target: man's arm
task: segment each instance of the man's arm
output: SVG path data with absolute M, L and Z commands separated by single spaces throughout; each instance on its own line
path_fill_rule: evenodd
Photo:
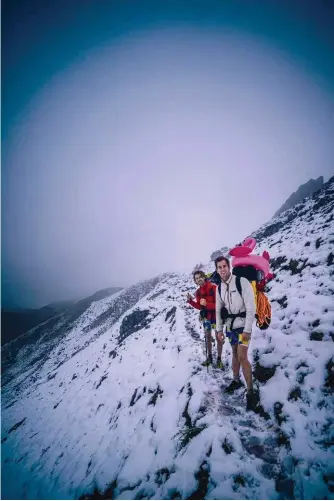
M 219 293 L 218 287 L 216 287 L 216 328 L 217 332 L 223 331 L 223 322 L 221 316 L 221 309 L 224 305 L 224 304 Z
M 187 302 L 193 307 L 199 310 L 203 309 L 201 308 L 203 307 L 199 304 L 197 290 L 195 295 L 196 297 L 196 301 L 194 301 L 191 297 L 191 299 L 189 298 Z
M 244 332 L 251 335 L 253 322 L 255 318 L 256 310 L 256 306 L 254 293 L 253 288 L 250 282 L 245 278 L 241 276 L 242 297 L 245 304 L 246 314 Z

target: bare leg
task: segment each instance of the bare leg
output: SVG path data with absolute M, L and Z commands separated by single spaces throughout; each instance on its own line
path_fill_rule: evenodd
M 238 345 L 233 345 L 232 348 L 232 368 L 234 379 L 238 378 L 239 377 L 240 369 L 240 364 L 238 356 Z
M 216 330 L 215 335 L 217 343 L 217 352 L 218 358 L 221 358 L 223 345 L 224 344 L 223 341 L 219 340 L 218 335 Z
M 248 351 L 248 347 L 243 345 L 239 345 L 238 347 L 237 345 L 237 355 L 239 363 L 239 368 L 241 364 L 243 373 L 247 386 L 247 390 L 249 391 L 253 389 L 252 372 L 251 364 L 250 363 L 247 356 Z
M 210 357 L 212 357 L 212 339 L 211 330 L 206 330 L 205 333 L 207 345 L 208 355 Z

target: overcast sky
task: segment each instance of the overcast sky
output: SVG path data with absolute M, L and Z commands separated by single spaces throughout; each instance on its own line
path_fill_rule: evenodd
M 299 185 L 322 174 L 326 181 L 334 172 L 334 51 L 328 22 L 333 12 L 332 4 L 304 2 L 310 12 L 300 9 L 301 2 L 254 1 L 194 2 L 193 9 L 168 2 L 137 2 L 62 1 L 5 2 L 3 16 L 3 141 L 2 164 L 2 304 L 37 307 L 56 300 L 82 297 L 107 286 L 126 286 L 164 271 L 190 271 L 198 261 L 208 262 L 211 252 L 225 245 L 232 246 L 268 220 Z

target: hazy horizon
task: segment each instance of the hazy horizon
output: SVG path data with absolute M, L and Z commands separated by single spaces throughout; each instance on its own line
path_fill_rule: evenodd
M 85 297 L 105 287 L 124 287 L 166 271 L 190 272 L 199 261 L 208 262 L 212 252 L 225 245 L 231 247 L 269 220 L 290 195 L 311 178 L 324 177 L 325 183 L 334 173 L 334 71 L 331 63 L 334 52 L 328 12 L 309 0 L 309 17 L 298 2 L 230 2 L 194 3 L 193 9 L 174 3 L 165 6 L 143 1 L 141 11 L 133 0 L 120 5 L 93 2 L 69 4 L 61 0 L 47 5 L 32 1 L 37 16 L 28 17 L 28 7 L 15 2 L 5 5 L 3 20 L 3 142 L 2 167 L 2 305 L 37 307 L 56 301 Z

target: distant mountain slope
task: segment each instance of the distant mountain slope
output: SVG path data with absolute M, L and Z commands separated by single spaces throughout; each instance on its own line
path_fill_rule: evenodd
M 41 308 L 35 309 L 12 309 L 12 310 L 4 308 L 1 311 L 1 346 L 19 337 L 24 333 L 59 314 L 64 312 L 77 304 L 81 304 L 83 307 L 82 312 L 86 309 L 88 303 L 108 296 L 122 289 L 118 287 L 102 289 L 89 297 L 81 301 L 74 300 L 62 301 L 51 303 Z
M 200 366 L 204 355 L 203 336 L 198 321 L 198 313 L 185 304 L 186 292 L 196 289 L 190 274 L 165 274 L 123 290 L 112 296 L 93 302 L 86 310 L 58 320 L 58 324 L 38 326 L 38 341 L 28 345 L 32 332 L 27 334 L 26 343 L 12 353 L 11 342 L 2 349 L 2 356 L 7 361 L 3 377 L 2 420 L 2 497 L 21 499 L 39 498 L 176 499 L 332 499 L 334 489 L 333 453 L 334 287 L 334 177 L 320 191 L 266 224 L 253 234 L 258 241 L 257 252 L 269 249 L 276 278 L 271 282 L 269 295 L 273 310 L 272 324 L 265 333 L 255 328 L 252 335 L 251 354 L 255 383 L 259 387 L 261 402 L 260 414 L 246 413 L 244 392 L 227 397 L 222 390 L 231 379 L 231 347 L 225 342 L 224 351 L 225 370 L 205 369 Z M 205 269 L 213 270 L 210 262 Z
M 15 339 L 25 332 L 37 325 L 45 321 L 63 309 L 61 308 L 55 308 L 52 306 L 47 306 L 37 309 L 13 309 L 15 310 L 5 309 L 1 309 L 1 346 L 14 339 Z M 63 306 L 65 310 L 71 303 L 69 303 Z
M 297 191 L 291 194 L 290 196 L 280 208 L 273 216 L 276 217 L 285 211 L 291 208 L 295 205 L 300 202 L 306 197 L 312 196 L 316 192 L 322 188 L 324 183 L 324 179 L 322 175 L 316 179 L 311 179 L 306 183 L 302 184 L 297 190 Z

